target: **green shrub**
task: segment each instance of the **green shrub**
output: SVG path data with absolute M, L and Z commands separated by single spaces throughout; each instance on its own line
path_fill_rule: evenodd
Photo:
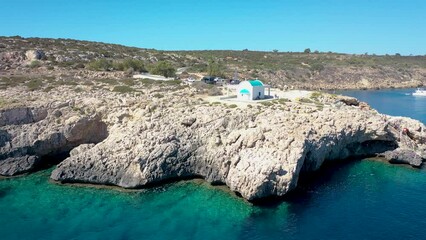
M 80 87 L 76 87 L 75 89 L 74 87 L 74 92 L 79 93 L 83 91 L 84 90 Z
M 126 60 L 114 62 L 113 65 L 113 69 L 115 70 L 122 71 L 126 71 L 130 69 L 133 69 L 133 71 L 140 72 L 147 72 L 144 62 L 142 60 L 132 59 L 124 59 Z
M 0 98 L 0 109 L 3 108 L 8 105 L 9 102 L 6 100 L 2 98 Z
M 172 77 L 174 77 L 176 73 L 176 69 L 168 62 L 164 61 L 159 61 L 153 66 L 150 72 L 151 74 L 160 75 L 161 75 L 167 78 Z
M 81 69 L 85 68 L 85 65 L 82 63 L 77 63 L 73 65 L 72 68 L 75 69 Z
M 53 89 L 55 88 L 53 86 L 49 86 L 45 88 L 44 87 L 43 92 L 49 92 Z
M 140 80 L 142 84 L 148 85 L 156 83 L 157 81 L 150 79 L 142 79 Z
M 297 101 L 304 103 L 313 103 L 313 101 L 307 98 L 301 98 Z
M 232 104 L 227 107 L 231 108 L 235 108 L 239 107 L 235 104 Z
M 166 85 L 178 85 L 182 83 L 182 81 L 180 80 L 170 80 L 168 81 L 161 81 Z
M 29 67 L 32 68 L 38 68 L 42 66 L 42 63 L 41 62 L 37 60 L 34 60 L 30 63 Z
M 130 86 L 134 86 L 136 84 L 134 80 L 135 79 L 127 78 L 129 79 L 124 79 L 120 82 L 122 82 L 126 85 Z
M 317 99 L 323 95 L 321 92 L 313 92 L 310 96 L 311 99 Z
M 319 111 L 322 111 L 324 108 L 324 104 L 320 103 L 316 103 L 316 106 Z
M 162 98 L 165 96 L 159 93 L 157 93 L 152 96 L 155 98 Z
M 136 90 L 131 87 L 127 86 L 115 86 L 113 90 L 114 92 L 123 93 L 128 93 L 133 92 Z
M 132 59 L 127 59 L 123 61 L 123 65 L 125 69 L 126 70 L 131 68 L 135 71 L 140 72 L 147 72 L 144 62 L 140 60 Z
M 113 79 L 98 79 L 97 81 L 101 82 L 102 83 L 110 85 L 114 85 L 118 84 L 117 80 Z
M 262 106 L 267 106 L 268 107 L 273 105 L 273 103 L 269 102 L 260 102 L 260 104 L 264 105 Z
M 218 62 L 216 62 L 211 59 L 208 64 L 207 69 L 208 75 L 210 76 L 221 77 L 225 77 L 225 73 L 224 75 L 223 70 L 224 69 L 223 65 Z
M 113 65 L 111 61 L 104 59 L 101 59 L 90 62 L 86 66 L 89 70 L 100 71 L 108 71 L 113 68 Z
M 32 80 L 26 83 L 26 85 L 30 91 L 32 91 L 40 89 L 43 85 L 43 83 L 41 79 L 36 79 Z
M 284 104 L 287 102 L 291 102 L 292 101 L 286 98 L 281 98 L 277 100 L 279 103 Z

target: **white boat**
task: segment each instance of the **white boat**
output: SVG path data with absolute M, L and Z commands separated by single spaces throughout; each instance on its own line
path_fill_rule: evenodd
M 426 90 L 422 88 L 419 88 L 411 95 L 416 96 L 426 96 Z

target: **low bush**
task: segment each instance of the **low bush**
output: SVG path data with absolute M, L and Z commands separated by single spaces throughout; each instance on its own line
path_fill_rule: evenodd
M 123 93 L 130 93 L 135 91 L 136 90 L 131 87 L 127 86 L 115 86 L 113 90 L 114 92 Z
M 264 102 L 260 102 L 260 104 L 264 105 L 262 106 L 267 106 L 268 107 L 273 105 L 273 103 L 271 102 L 266 102 L 268 101 Z
M 44 87 L 43 92 L 49 92 L 53 89 L 55 88 L 53 86 L 49 86 L 45 88 Z
M 35 80 L 30 80 L 30 81 L 26 83 L 26 85 L 30 91 L 32 91 L 40 89 L 43 85 L 43 81 L 40 79 L 33 79 Z
M 142 60 L 132 59 L 124 59 L 126 60 L 114 62 L 113 64 L 113 68 L 114 70 L 123 71 L 127 71 L 130 69 L 137 72 L 147 72 L 147 70 L 143 61 Z
M 320 72 L 324 70 L 325 68 L 325 66 L 323 64 L 319 63 L 312 63 L 310 69 L 313 71 Z
M 120 81 L 126 85 L 130 86 L 134 86 L 136 83 L 134 79 L 128 78 L 129 79 L 124 79 Z
M 277 100 L 279 103 L 284 104 L 288 102 L 290 102 L 292 101 L 286 98 L 281 98 Z
M 298 99 L 299 102 L 306 103 L 312 103 L 314 102 L 310 99 L 306 98 L 302 98 Z
M 88 63 L 86 66 L 87 69 L 97 71 L 108 71 L 112 69 L 113 67 L 113 65 L 111 61 L 104 59 L 100 59 Z
M 163 61 L 159 61 L 151 68 L 150 73 L 153 74 L 157 75 L 161 75 L 167 78 L 172 77 L 174 77 L 176 74 L 176 70 L 169 62 Z
M 157 93 L 152 96 L 155 98 L 162 98 L 165 96 L 159 93 Z
M 29 66 L 31 68 L 38 68 L 42 66 L 42 63 L 40 61 L 36 60 L 35 60 L 31 62 Z
M 97 79 L 99 80 L 95 80 L 97 81 L 105 84 L 112 85 L 117 85 L 118 83 L 118 81 L 114 79 Z

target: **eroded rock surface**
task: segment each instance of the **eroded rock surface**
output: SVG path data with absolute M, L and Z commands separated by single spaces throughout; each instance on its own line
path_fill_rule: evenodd
M 63 116 L 66 122 L 62 122 L 63 119 L 58 118 L 55 113 L 60 110 L 51 111 L 48 115 L 48 109 L 44 108 L 17 108 L 0 111 L 0 130 L 0 175 L 7 176 L 11 176 L 28 172 L 33 170 L 43 163 L 43 157 L 59 154 L 66 152 L 83 143 L 96 143 L 101 141 L 107 137 L 107 128 L 106 124 L 102 122 L 101 117 L 97 115 L 91 116 L 77 116 L 69 113 Z
M 331 96 L 316 105 L 274 101 L 271 106 L 256 105 L 252 107 L 231 108 L 220 104 L 209 104 L 200 99 L 188 96 L 192 94 L 191 90 L 184 89 L 153 100 L 151 95 L 129 95 L 125 97 L 109 93 L 95 92 L 90 96 L 79 95 L 67 103 L 59 102 L 60 96 L 52 96 L 46 116 L 35 121 L 20 120 L 18 125 L 7 125 L 0 128 L 0 175 L 11 175 L 31 170 L 44 156 L 70 150 L 70 156 L 58 165 L 50 177 L 58 181 L 115 185 L 127 188 L 138 188 L 170 179 L 201 177 L 212 183 L 223 183 L 249 201 L 270 196 L 281 196 L 296 187 L 300 173 L 318 170 L 325 161 L 342 161 L 350 157 L 370 156 L 384 152 L 400 155 L 398 151 L 410 152 L 415 155 L 416 162 L 406 162 L 416 167 L 424 161 L 425 147 L 424 135 L 425 126 L 419 122 L 408 118 L 392 117 L 380 114 L 368 107 L 346 103 Z

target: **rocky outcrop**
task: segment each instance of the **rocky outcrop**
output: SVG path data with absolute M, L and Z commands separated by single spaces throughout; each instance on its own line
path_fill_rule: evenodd
M 96 143 L 101 141 L 107 137 L 107 129 L 106 124 L 102 122 L 100 116 L 72 116 L 66 115 L 63 117 L 69 117 L 63 124 L 57 116 L 57 111 L 52 111 L 49 115 L 47 109 L 21 108 L 2 111 L 0 115 L 0 133 L 0 175 L 9 176 L 25 173 L 31 171 L 44 164 L 44 157 L 64 153 L 84 143 Z
M 44 157 L 69 151 L 69 157 L 62 161 L 52 173 L 51 178 L 64 183 L 88 183 L 114 185 L 126 188 L 138 188 L 172 179 L 200 177 L 211 183 L 224 184 L 248 200 L 253 200 L 270 196 L 282 196 L 296 187 L 300 174 L 318 170 L 327 161 L 341 161 L 350 157 L 373 156 L 378 153 L 391 153 L 400 157 L 397 151 L 411 151 L 416 162 L 408 162 L 414 166 L 424 161 L 425 145 L 423 135 L 424 125 L 414 120 L 383 115 L 350 99 L 346 101 L 332 96 L 321 96 L 321 104 L 303 104 L 292 102 L 273 101 L 270 106 L 257 105 L 234 108 L 219 104 L 209 104 L 196 97 L 187 97 L 193 94 L 189 88 L 171 93 L 164 93 L 164 97 L 153 100 L 147 95 L 119 95 L 109 92 L 96 91 L 89 94 L 78 94 L 68 101 L 61 101 L 64 90 L 56 95 L 50 92 L 49 99 L 52 103 L 21 110 L 9 111 L 9 117 L 2 117 L 4 124 L 0 129 L 0 175 L 13 175 L 31 171 L 44 162 Z M 33 98 L 43 99 L 44 93 L 35 91 Z M 395 162 L 395 157 L 390 161 Z
M 426 158 L 426 130 L 424 125 L 416 121 L 405 118 L 395 117 L 391 123 L 390 126 L 391 129 L 398 138 L 399 144 L 398 148 L 392 151 L 387 151 L 380 155 L 392 163 L 401 164 L 408 164 L 414 167 L 421 167 Z
M 77 182 L 115 185 L 127 188 L 137 188 L 170 179 L 193 177 L 202 177 L 210 182 L 225 184 L 248 200 L 253 200 L 270 196 L 281 196 L 296 187 L 299 173 L 318 170 L 325 161 L 341 161 L 350 157 L 372 156 L 387 151 L 406 147 L 400 140 L 394 125 L 418 126 L 420 122 L 403 118 L 394 118 L 379 114 L 373 110 L 363 110 L 359 107 L 345 106 L 338 108 L 329 108 L 319 111 L 312 107 L 295 105 L 282 110 L 276 109 L 265 109 L 261 111 L 231 110 L 218 106 L 199 106 L 195 108 L 171 108 L 166 106 L 153 112 L 149 109 L 130 112 L 123 124 L 117 125 L 110 129 L 110 136 L 104 141 L 95 145 L 82 145 L 71 152 L 71 156 L 61 163 L 52 173 L 52 179 L 63 182 Z M 175 106 L 172 100 L 168 105 Z
M 0 127 L 8 125 L 15 125 L 31 123 L 37 122 L 47 117 L 47 110 L 43 108 L 16 107 L 18 108 L 12 108 L 8 109 L 0 110 Z
M 398 148 L 398 149 L 391 151 L 387 151 L 380 155 L 390 161 L 388 162 L 399 164 L 408 164 L 414 167 L 420 167 L 422 164 L 424 159 L 426 159 L 426 156 L 423 156 L 418 154 L 414 151 L 410 149 L 402 149 Z
M 26 61 L 26 57 L 24 53 L 17 51 L 9 51 L 11 52 L 6 52 L 0 53 L 0 70 L 7 70 L 16 68 Z
M 41 60 L 45 58 L 46 58 L 46 56 L 44 52 L 45 51 L 39 50 L 29 50 L 27 51 L 26 51 L 25 55 L 28 61 Z

